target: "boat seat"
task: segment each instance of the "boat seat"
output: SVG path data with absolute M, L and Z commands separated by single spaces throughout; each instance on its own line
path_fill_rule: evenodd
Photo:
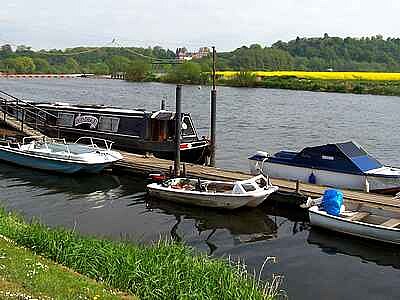
M 380 226 L 388 227 L 392 227 L 392 228 L 397 226 L 400 225 L 400 219 L 398 219 L 392 218 L 380 224 Z
M 353 215 L 346 218 L 347 220 L 354 221 L 359 221 L 361 220 L 371 214 L 367 212 L 358 212 Z

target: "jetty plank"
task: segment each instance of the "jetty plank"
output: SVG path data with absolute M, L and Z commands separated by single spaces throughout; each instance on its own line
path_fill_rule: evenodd
M 173 161 L 156 158 L 152 156 L 145 156 L 124 152 L 120 152 L 124 157 L 122 161 L 117 163 L 115 167 L 116 170 L 122 170 L 142 175 L 147 175 L 151 172 L 163 172 L 168 173 L 171 166 L 173 166 Z M 186 163 L 185 165 L 186 173 L 188 176 L 214 180 L 242 180 L 250 178 L 250 174 L 238 171 L 230 171 L 217 168 Z M 342 190 L 343 192 L 345 201 L 356 202 L 368 204 L 378 208 L 382 208 L 399 211 L 400 209 L 400 201 L 389 196 L 350 190 Z M 327 187 L 313 184 L 301 183 L 300 186 L 301 193 L 313 197 L 317 197 L 322 196 Z M 282 179 L 271 178 L 272 183 L 284 191 L 296 191 L 296 182 Z

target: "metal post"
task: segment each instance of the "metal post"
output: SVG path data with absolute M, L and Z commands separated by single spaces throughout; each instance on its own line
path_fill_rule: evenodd
M 181 120 L 181 108 L 182 90 L 182 86 L 177 84 L 176 89 L 176 110 L 175 121 L 176 125 L 175 130 L 175 152 L 174 171 L 174 175 L 179 177 L 180 173 L 180 154 L 181 132 L 181 127 L 182 129 Z
M 5 103 L 4 114 L 4 122 L 6 122 L 6 118 L 7 110 L 8 109 L 7 106 L 7 99 L 5 99 Z
M 183 163 L 183 170 L 182 168 L 183 177 L 186 177 L 186 165 L 187 164 Z
M 215 62 L 215 48 L 214 46 L 212 47 L 213 51 L 212 56 L 213 60 L 212 81 L 212 85 L 213 85 L 211 93 L 211 145 L 210 166 L 215 166 L 215 161 L 216 139 L 216 96 L 215 75 L 216 71 Z
M 23 108 L 22 113 L 21 128 L 21 132 L 23 132 L 24 128 L 24 123 L 25 111 Z

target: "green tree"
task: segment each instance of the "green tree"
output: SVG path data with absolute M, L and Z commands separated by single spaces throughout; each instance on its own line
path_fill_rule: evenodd
M 65 66 L 64 69 L 66 73 L 79 73 L 81 72 L 81 68 L 79 64 L 74 58 L 70 57 L 68 58 L 67 58 L 65 62 Z
M 84 68 L 84 72 L 87 73 L 92 73 L 98 75 L 105 75 L 110 73 L 110 69 L 108 65 L 106 63 L 102 62 L 97 62 L 99 63 L 93 63 L 89 64 Z
M 144 61 L 140 60 L 136 60 L 131 62 L 127 68 L 126 75 L 127 80 L 132 81 L 144 81 L 149 74 L 151 68 L 150 64 Z
M 40 58 L 34 58 L 33 61 L 36 67 L 35 71 L 38 73 L 47 74 L 45 73 L 50 73 L 51 68 L 49 63 L 46 59 Z
M 20 74 L 25 73 L 33 73 L 35 70 L 35 65 L 31 57 L 21 56 L 19 57 L 13 58 L 9 58 L 3 61 L 5 68 L 7 72 L 11 73 L 15 72 Z
M 118 56 L 114 56 L 109 60 L 108 64 L 111 72 L 126 72 L 131 62 L 132 61 L 128 58 L 123 56 L 116 55 Z
M 179 64 L 172 68 L 170 72 L 167 73 L 166 78 L 163 78 L 168 82 L 180 83 L 197 84 L 201 84 L 202 82 L 201 70 L 201 66 L 198 64 L 194 62 L 186 62 Z

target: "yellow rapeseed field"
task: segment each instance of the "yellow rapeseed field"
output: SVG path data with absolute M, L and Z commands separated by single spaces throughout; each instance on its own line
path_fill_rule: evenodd
M 390 73 L 368 72 L 317 72 L 295 71 L 256 71 L 251 73 L 256 75 L 258 77 L 286 76 L 293 76 L 298 78 L 311 79 L 338 80 L 377 80 L 382 81 L 389 80 L 396 81 L 400 80 L 400 73 Z M 239 72 L 233 71 L 220 71 L 216 72 L 217 76 L 221 76 L 227 78 L 235 76 Z

